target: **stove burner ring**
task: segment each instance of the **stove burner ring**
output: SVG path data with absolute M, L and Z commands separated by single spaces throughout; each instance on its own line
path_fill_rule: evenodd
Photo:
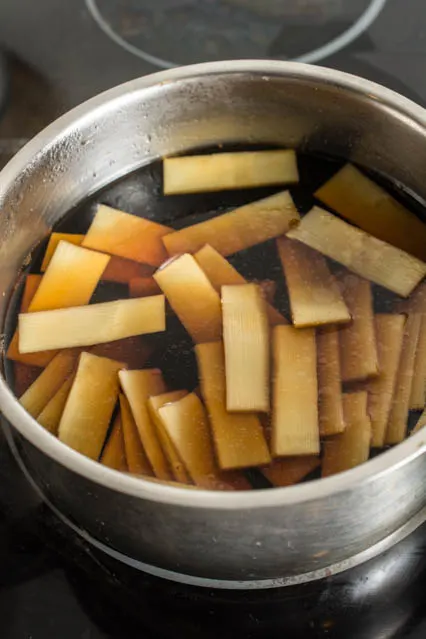
M 337 53 L 348 46 L 368 30 L 378 17 L 384 8 L 388 0 L 371 0 L 370 4 L 356 21 L 345 31 L 322 46 L 291 59 L 293 61 L 314 64 Z M 165 69 L 173 68 L 178 65 L 173 62 L 151 54 L 128 41 L 121 36 L 109 23 L 104 17 L 98 5 L 98 0 L 85 0 L 88 11 L 99 27 L 110 39 L 123 49 L 137 57 L 155 66 Z M 279 59 L 281 56 L 273 56 Z M 206 60 L 199 60 L 200 63 Z

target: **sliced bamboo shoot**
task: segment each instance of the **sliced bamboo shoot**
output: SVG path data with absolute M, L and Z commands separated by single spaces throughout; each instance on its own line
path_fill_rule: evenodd
M 59 425 L 58 436 L 61 441 L 80 453 L 94 460 L 98 459 L 102 450 L 109 425 L 118 396 L 119 389 L 118 372 L 123 367 L 122 363 L 83 352 L 81 355 L 73 383 Z
M 421 324 L 415 360 L 413 379 L 409 407 L 414 410 L 423 410 L 426 403 L 426 314 L 421 315 Z
M 196 342 L 214 341 L 220 339 L 222 334 L 222 310 L 219 296 L 192 255 L 185 254 L 168 262 L 154 274 L 154 279 L 164 293 L 172 308 L 192 338 Z
M 426 274 L 426 264 L 414 257 L 350 225 L 324 210 L 314 207 L 302 220 L 298 227 L 289 232 L 288 236 L 305 244 L 342 264 L 360 276 L 372 281 L 404 297 L 408 297 Z
M 93 293 L 109 260 L 109 256 L 62 241 L 60 241 L 29 307 L 28 312 L 42 311 L 80 306 L 88 304 Z
M 385 444 L 398 444 L 406 438 L 411 393 L 417 347 L 420 333 L 421 321 L 422 316 L 419 314 L 412 314 L 408 316 L 405 326 L 404 336 L 395 389 L 393 396 L 387 429 L 385 439 Z
M 179 400 L 188 394 L 188 391 L 184 390 L 180 391 L 175 391 L 166 393 L 149 398 L 148 403 L 148 408 L 152 422 L 154 423 L 159 440 L 166 456 L 173 474 L 176 481 L 185 484 L 191 483 L 191 479 L 186 471 L 184 466 L 177 453 L 159 414 L 159 409 L 166 404 Z
M 49 401 L 57 392 L 67 378 L 72 372 L 78 359 L 79 352 L 75 350 L 66 350 L 57 354 L 34 382 L 21 397 L 19 401 L 26 410 L 35 418 L 40 414 Z
M 367 461 L 369 457 L 371 438 L 371 422 L 367 412 L 368 396 L 366 392 L 358 392 L 354 393 L 346 393 L 343 397 L 344 417 L 347 425 L 344 433 L 326 441 L 324 445 L 324 451 L 322 463 L 322 476 L 325 477 L 353 468 Z
M 269 399 L 269 326 L 265 303 L 261 295 L 259 287 L 255 283 L 236 286 L 222 286 L 223 327 L 225 354 L 226 380 L 226 405 L 228 411 L 268 412 L 270 404 Z
M 413 435 L 418 432 L 423 428 L 426 426 L 426 409 L 425 409 L 419 419 L 411 434 Z
M 101 278 L 104 281 L 108 281 L 125 284 L 129 283 L 131 279 L 143 277 L 151 277 L 154 270 L 154 267 L 134 261 L 115 256 L 112 256 Z
M 289 192 L 285 191 L 249 204 L 204 222 L 171 233 L 162 239 L 170 256 L 186 253 L 194 253 L 202 248 L 205 244 L 209 244 L 221 254 L 227 256 L 255 245 L 285 234 L 300 218 Z
M 229 285 L 239 285 L 246 284 L 247 280 L 217 251 L 211 245 L 206 245 L 195 253 L 194 257 L 216 291 L 220 294 L 222 286 Z M 287 320 L 267 301 L 266 306 L 269 321 L 271 325 L 286 324 Z M 263 292 L 262 285 L 259 283 Z
M 343 413 L 342 389 L 340 363 L 339 340 L 338 331 L 333 328 L 317 329 L 317 359 L 318 387 L 319 405 L 318 403 L 320 435 L 327 436 L 339 434 L 345 430 L 345 425 Z
M 141 440 L 129 403 L 125 395 L 121 394 L 119 396 L 123 435 L 124 445 L 127 464 L 129 472 L 133 474 L 151 477 L 154 474 L 143 446 Z
M 392 401 L 394 395 L 402 348 L 406 318 L 404 315 L 378 314 L 375 318 L 376 334 L 380 373 L 378 377 L 368 382 L 367 389 L 369 393 L 368 410 L 372 424 L 372 447 L 380 447 L 384 445 L 386 432 Z
M 202 394 L 208 411 L 214 442 L 219 464 L 222 469 L 231 469 L 257 466 L 268 463 L 270 459 L 269 451 L 260 421 L 256 414 L 229 413 L 226 408 L 226 387 L 224 349 L 222 342 L 196 345 L 196 350 Z
M 339 332 L 341 371 L 343 382 L 363 381 L 378 374 L 379 366 L 375 332 L 372 291 L 370 282 L 349 273 L 340 274 L 339 279 L 346 304 L 352 317 L 352 323 L 341 328 Z
M 203 406 L 197 395 L 190 393 L 181 399 L 172 403 L 167 404 L 157 410 L 165 429 L 185 467 L 195 484 L 203 486 L 209 477 L 214 477 L 217 473 L 207 417 Z
M 46 270 L 60 241 L 64 241 L 68 243 L 80 246 L 85 236 L 80 234 L 62 233 L 52 232 L 49 238 L 42 264 L 40 269 L 43 274 Z
M 291 326 L 276 326 L 273 331 L 273 353 L 274 359 L 273 390 L 272 450 L 274 456 L 318 455 L 320 451 L 318 412 L 317 359 L 315 333 L 314 329 L 297 329 Z
M 165 331 L 165 301 L 163 295 L 143 298 L 127 299 L 78 307 L 23 314 L 19 314 L 19 347 L 21 352 L 25 353 L 79 346 L 87 346 L 104 343 L 144 334 L 160 332 Z
M 285 184 L 297 183 L 299 179 L 296 156 L 293 150 L 272 150 L 266 151 L 219 153 L 209 155 L 165 158 L 164 163 L 164 195 L 215 191 Z
M 315 470 L 320 467 L 321 463 L 319 456 L 307 456 L 305 457 L 298 457 L 283 459 L 276 459 L 268 466 L 261 469 L 262 474 L 270 481 L 273 486 L 278 487 L 283 487 L 293 485 L 298 483 Z
M 159 294 L 161 291 L 156 281 L 151 277 L 141 277 L 139 278 L 134 278 L 129 281 L 129 291 L 130 297 L 142 297 Z
M 26 313 L 30 307 L 33 299 L 38 289 L 40 284 L 43 277 L 42 275 L 30 274 L 26 276 L 24 288 L 20 308 L 20 312 Z
M 50 362 L 56 354 L 57 350 L 47 351 L 42 351 L 35 353 L 20 353 L 19 348 L 19 331 L 17 328 L 8 347 L 7 354 L 7 358 L 13 361 L 21 363 L 30 366 L 34 366 L 40 368 L 45 368 Z
M 30 366 L 34 366 L 43 368 L 46 367 L 56 354 L 56 351 L 47 351 L 36 353 L 20 353 L 19 348 L 19 330 L 16 329 L 9 344 L 6 356 L 9 359 Z M 21 302 L 20 313 L 26 313 L 42 279 L 42 275 L 31 275 L 26 276 L 25 284 Z M 18 396 L 23 393 L 17 392 Z
M 282 237 L 277 240 L 277 246 L 289 293 L 293 322 L 299 328 L 335 323 L 345 323 L 350 321 L 351 316 L 339 290 L 337 283 L 329 268 L 325 259 L 321 254 L 298 242 Z
M 102 454 L 100 461 L 102 464 L 118 471 L 127 472 L 128 468 L 124 444 L 124 440 L 121 417 L 119 412 L 116 417 L 110 434 Z
M 158 224 L 147 219 L 141 218 L 104 205 L 99 205 L 91 225 L 83 241 L 83 246 L 131 260 L 148 264 L 158 266 L 168 258 L 161 238 L 172 230 L 168 227 Z
M 52 434 L 57 435 L 60 422 L 73 382 L 73 377 L 70 377 L 64 382 L 54 396 L 50 400 L 38 416 L 37 421 L 47 430 Z
M 160 479 L 172 480 L 173 476 L 167 459 L 164 453 L 155 428 L 150 416 L 147 404 L 149 397 L 162 394 L 166 392 L 164 382 L 160 371 L 156 369 L 145 369 L 147 370 L 121 371 L 119 375 L 121 384 L 130 406 L 144 450 L 156 476 Z
M 239 285 L 246 284 L 247 280 L 215 249 L 211 245 L 207 244 L 194 254 L 195 259 L 206 275 L 215 289 L 220 293 L 222 285 Z
M 398 303 L 396 306 L 396 311 L 411 316 L 417 314 L 421 316 L 421 322 L 414 367 L 411 393 L 409 405 L 410 409 L 417 410 L 422 410 L 426 402 L 426 282 L 423 282 L 408 299 Z
M 317 191 L 315 196 L 342 216 L 368 233 L 405 251 L 414 255 L 422 260 L 426 260 L 426 226 L 415 214 L 408 210 L 381 187 L 367 177 L 351 164 L 347 164 Z

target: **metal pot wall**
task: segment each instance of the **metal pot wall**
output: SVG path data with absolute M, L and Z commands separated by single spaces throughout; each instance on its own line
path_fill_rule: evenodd
M 426 200 L 426 111 L 385 88 L 358 78 L 318 67 L 267 61 L 244 61 L 200 65 L 178 69 L 135 80 L 94 98 L 58 120 L 27 145 L 0 174 L 0 313 L 4 321 L 8 297 L 25 256 L 65 213 L 82 199 L 127 173 L 162 156 L 217 143 L 270 143 L 349 158 L 390 177 Z M 0 406 L 31 475 L 57 509 L 101 543 L 172 578 L 232 587 L 265 587 L 318 576 L 356 555 L 365 558 L 368 547 L 378 550 L 395 539 L 408 521 L 422 521 L 421 509 L 426 505 L 426 434 L 421 432 L 396 448 L 347 473 L 289 488 L 231 494 L 172 488 L 117 473 L 77 454 L 42 429 L 19 405 L 2 376 L 0 380 Z

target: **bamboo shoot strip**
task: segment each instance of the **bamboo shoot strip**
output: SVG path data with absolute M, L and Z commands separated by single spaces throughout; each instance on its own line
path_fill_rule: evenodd
M 153 266 L 115 256 L 112 256 L 105 270 L 102 275 L 101 280 L 127 284 L 134 278 L 151 277 L 155 269 Z
M 404 315 L 378 314 L 375 318 L 376 333 L 380 375 L 368 383 L 367 388 L 369 393 L 368 410 L 372 423 L 372 447 L 383 447 L 394 393 L 402 348 L 406 318 Z
M 357 392 L 343 394 L 344 419 L 347 425 L 345 432 L 330 440 L 327 440 L 324 445 L 324 453 L 322 463 L 322 476 L 325 477 L 353 468 L 367 461 L 369 457 L 371 437 L 371 422 L 367 412 L 367 407 L 368 397 L 366 392 Z
M 229 285 L 241 285 L 248 282 L 225 258 L 210 245 L 206 245 L 195 254 L 194 257 L 216 291 L 220 294 L 222 286 Z M 287 324 L 287 321 L 270 303 L 266 302 L 266 309 L 270 325 Z
M 57 435 L 58 430 L 63 411 L 65 407 L 73 382 L 73 378 L 71 377 L 64 382 L 54 396 L 49 401 L 38 416 L 37 419 L 38 423 L 51 433 Z
M 222 286 L 223 331 L 224 336 L 226 379 L 226 405 L 228 411 L 268 412 L 270 404 L 269 399 L 269 327 L 265 305 L 258 286 L 254 284 L 247 284 L 238 286 Z
M 273 331 L 273 357 L 274 361 L 273 384 L 272 452 L 274 456 L 315 455 L 319 454 L 320 450 L 318 415 L 317 360 L 315 333 L 314 329 L 297 329 L 291 326 L 276 326 Z
M 320 435 L 323 436 L 335 435 L 344 431 L 345 427 L 343 412 L 341 375 L 340 368 L 340 359 L 338 330 L 331 328 L 317 329 L 317 364 L 319 404 L 318 403 L 319 415 Z
M 56 354 L 56 351 L 48 351 L 36 353 L 21 354 L 19 350 L 19 331 L 17 327 L 8 346 L 7 355 L 8 359 L 25 364 L 29 366 L 46 367 Z M 27 275 L 24 288 L 20 309 L 20 313 L 26 313 L 41 281 L 42 275 Z
M 405 326 L 402 349 L 394 394 L 393 396 L 385 440 L 385 444 L 395 444 L 399 443 L 405 439 L 407 432 L 409 408 L 414 371 L 416 352 L 420 333 L 421 321 L 421 314 L 412 314 L 408 316 Z
M 85 236 L 80 234 L 62 233 L 52 232 L 49 238 L 45 253 L 40 270 L 43 274 L 45 272 L 53 256 L 60 241 L 64 241 L 68 243 L 80 246 Z
M 143 218 L 138 217 L 104 205 L 99 205 L 95 216 L 82 244 L 85 247 L 120 257 L 154 266 L 158 266 L 168 258 L 161 238 L 172 230 L 168 227 L 164 226 Z
M 351 317 L 340 292 L 336 280 L 328 267 L 326 260 L 321 254 L 298 242 L 282 237 L 277 240 L 277 246 L 289 293 L 293 322 L 298 327 L 308 327 L 329 324 L 350 322 Z
M 26 410 L 35 418 L 39 415 L 50 400 L 57 392 L 67 378 L 72 372 L 77 361 L 79 351 L 73 350 L 66 350 L 57 354 L 34 382 L 21 397 L 19 401 Z
M 161 292 L 159 287 L 155 280 L 151 277 L 141 277 L 139 278 L 134 278 L 129 281 L 129 293 L 130 297 L 143 297 L 157 294 Z
M 145 451 L 128 401 L 124 394 L 120 393 L 119 398 L 122 424 L 124 445 L 128 469 L 130 473 L 145 476 L 152 476 L 153 472 Z
M 411 434 L 413 435 L 418 432 L 423 428 L 426 426 L 426 409 L 425 409 L 419 419 Z
M 159 414 L 159 408 L 167 404 L 181 399 L 189 393 L 185 390 L 175 391 L 166 393 L 149 398 L 148 403 L 148 408 L 151 419 L 156 428 L 157 435 L 176 481 L 185 484 L 191 483 L 191 480 L 186 471 L 184 466 L 177 453 Z
M 305 244 L 342 264 L 360 276 L 372 281 L 404 297 L 408 297 L 426 274 L 426 264 L 406 253 L 350 225 L 318 207 L 314 207 L 302 220 L 298 227 L 288 232 L 288 237 L 295 239 Z
M 352 323 L 339 329 L 341 372 L 343 382 L 362 381 L 378 374 L 379 368 L 374 319 L 372 290 L 370 282 L 347 272 L 340 274 L 339 279 L 346 304 L 352 317 Z
M 219 296 L 192 255 L 185 254 L 168 262 L 153 275 L 155 280 L 165 295 L 173 310 L 195 342 L 214 341 L 220 339 L 222 334 L 222 310 Z
M 206 413 L 200 399 L 192 392 L 179 400 L 159 408 L 159 415 L 170 438 L 179 456 L 195 484 L 204 486 L 209 479 L 217 475 L 217 471 Z
M 224 348 L 222 342 L 202 344 L 196 345 L 196 351 L 202 395 L 208 411 L 212 432 L 219 465 L 224 470 L 257 466 L 268 463 L 270 459 L 269 451 L 259 418 L 255 414 L 229 413 L 226 408 L 226 386 Z
M 61 441 L 82 454 L 97 461 L 101 453 L 112 415 L 118 398 L 119 387 L 118 372 L 124 365 L 120 362 L 99 357 L 83 351 L 80 358 L 74 381 L 61 418 L 58 431 L 58 436 Z
M 342 216 L 368 233 L 413 255 L 422 260 L 426 260 L 426 225 L 382 188 L 363 174 L 352 165 L 347 164 L 316 192 L 315 196 Z
M 28 309 L 29 313 L 87 305 L 109 261 L 110 257 L 66 242 L 60 241 Z
M 119 412 L 114 421 L 112 429 L 103 451 L 100 461 L 102 464 L 118 471 L 127 472 L 128 468 L 125 451 L 121 416 Z
M 227 153 L 219 153 L 208 155 L 167 158 L 164 159 L 164 195 L 227 190 L 274 185 L 297 183 L 299 179 L 296 155 L 293 150 L 262 151 Z
M 25 284 L 20 307 L 20 312 L 24 313 L 27 312 L 30 307 L 35 294 L 36 293 L 43 278 L 43 275 L 30 274 L 26 276 Z
M 162 394 L 166 392 L 164 382 L 160 371 L 156 369 L 147 369 L 145 370 L 123 371 L 119 373 L 120 382 L 130 406 L 144 450 L 156 476 L 160 479 L 172 480 L 173 476 L 169 464 L 161 446 L 155 427 L 150 417 L 147 404 L 149 397 Z
M 397 312 L 404 313 L 408 316 L 419 313 L 422 317 L 415 361 L 412 385 L 410 401 L 410 408 L 416 410 L 421 410 L 425 407 L 426 393 L 426 282 L 423 282 L 414 292 L 407 301 L 405 300 L 396 305 Z
M 298 457 L 282 459 L 276 459 L 268 466 L 261 468 L 262 473 L 271 483 L 274 487 L 283 487 L 297 484 L 313 471 L 320 467 L 321 463 L 319 456 L 307 456 L 305 457 Z
M 75 346 L 89 346 L 113 341 L 144 334 L 161 332 L 165 330 L 165 301 L 163 295 L 143 298 L 127 299 L 78 307 L 23 314 L 19 314 L 19 343 L 20 351 L 24 353 L 64 348 Z
M 249 204 L 201 223 L 171 233 L 163 238 L 164 244 L 170 256 L 186 253 L 194 253 L 202 248 L 205 244 L 209 244 L 221 254 L 227 256 L 287 233 L 290 229 L 300 218 L 289 192 L 285 191 Z
M 421 314 L 421 324 L 414 368 L 413 380 L 410 399 L 410 409 L 417 410 L 422 410 L 426 403 L 426 314 Z

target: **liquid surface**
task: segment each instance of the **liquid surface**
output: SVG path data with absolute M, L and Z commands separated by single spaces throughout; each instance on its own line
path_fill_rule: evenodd
M 272 194 L 282 189 L 276 187 L 194 195 L 164 196 L 162 181 L 162 162 L 156 162 L 137 171 L 102 190 L 67 214 L 53 230 L 68 233 L 85 233 L 91 224 L 98 202 L 178 229 L 198 223 L 226 211 Z M 154 352 L 148 361 L 144 361 L 143 368 L 160 368 L 170 390 L 186 389 L 190 391 L 198 387 L 198 373 L 192 340 L 176 316 L 170 310 L 167 315 L 167 332 L 156 335 L 143 337 L 154 345 Z M 281 265 L 274 239 L 229 257 L 229 261 L 248 280 L 272 280 L 276 283 L 275 307 L 290 319 L 290 307 Z M 298 154 L 300 184 L 289 188 L 296 205 L 302 215 L 319 203 L 312 194 L 342 166 L 342 162 L 321 156 L 309 156 Z M 10 340 L 17 323 L 17 313 L 22 293 L 23 274 L 38 273 L 46 246 L 47 240 L 34 252 L 32 262 L 21 276 L 11 301 L 6 322 L 6 345 Z M 420 217 L 426 219 L 424 208 L 415 198 L 376 175 L 366 172 L 372 178 L 387 189 L 392 195 Z M 129 297 L 127 286 L 108 282 L 100 282 L 92 298 L 91 304 Z M 391 312 L 398 297 L 380 287 L 373 285 L 375 312 Z M 6 359 L 5 370 L 10 386 L 15 387 L 13 363 Z M 256 471 L 248 471 L 255 486 L 262 487 L 268 484 L 266 478 L 259 479 Z M 418 413 L 413 412 L 410 417 L 410 427 L 415 423 Z

